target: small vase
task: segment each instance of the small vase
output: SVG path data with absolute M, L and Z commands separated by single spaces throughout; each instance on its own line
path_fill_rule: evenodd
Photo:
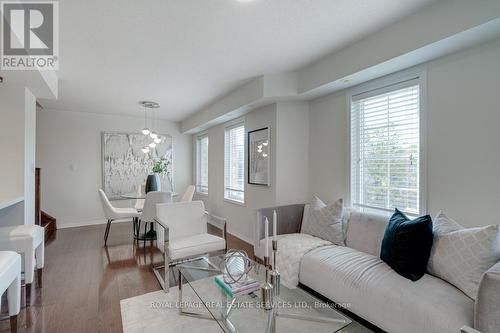
M 151 174 L 153 175 L 148 175 L 145 187 L 145 193 L 147 193 L 153 191 L 160 191 L 161 183 L 160 179 L 158 174 Z

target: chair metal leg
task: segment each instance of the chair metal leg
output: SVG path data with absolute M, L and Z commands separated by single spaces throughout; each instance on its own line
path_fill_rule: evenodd
M 110 218 L 107 223 L 104 239 L 105 243 L 105 245 L 107 245 L 107 241 L 109 233 L 110 227 L 112 221 Z
M 164 261 L 163 265 L 153 266 L 153 271 L 157 279 L 165 293 L 169 293 L 170 283 L 170 266 L 171 262 L 169 252 L 169 229 L 163 229 L 164 237 L 164 251 L 163 255 Z

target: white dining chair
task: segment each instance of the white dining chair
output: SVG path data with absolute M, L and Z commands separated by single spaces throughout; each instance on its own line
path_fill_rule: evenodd
M 122 208 L 114 207 L 111 203 L 103 190 L 99 189 L 98 191 L 101 201 L 106 219 L 107 219 L 107 224 L 105 233 L 104 237 L 105 247 L 107 244 L 107 239 L 108 239 L 111 222 L 118 220 L 130 219 L 134 224 L 134 233 L 135 231 L 135 223 L 139 215 L 136 209 L 132 208 Z
M 180 202 L 188 202 L 192 201 L 195 191 L 195 186 L 193 185 L 189 185 L 191 186 L 188 186 L 185 192 L 182 197 L 181 196 Z
M 145 224 L 144 229 L 144 233 L 146 233 L 147 225 L 149 222 L 152 226 L 151 230 L 153 230 L 157 215 L 157 210 L 156 205 L 162 203 L 167 203 L 172 201 L 172 192 L 166 192 L 152 191 L 147 193 L 143 209 L 139 217 L 139 229 L 142 222 L 146 223 Z
M 158 248 L 164 253 L 164 263 L 153 267 L 154 273 L 165 292 L 169 292 L 169 280 L 170 268 L 178 263 L 196 259 L 208 254 L 212 255 L 225 253 L 227 244 L 226 237 L 226 220 L 206 212 L 202 201 L 192 201 L 188 202 L 179 202 L 160 204 L 157 205 L 157 210 Z M 222 231 L 222 237 L 214 235 L 208 233 L 208 221 L 214 224 L 219 225 Z M 212 265 L 209 260 L 207 260 L 208 265 Z

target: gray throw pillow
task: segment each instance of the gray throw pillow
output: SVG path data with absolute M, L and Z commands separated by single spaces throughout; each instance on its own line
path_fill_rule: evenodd
M 471 228 L 465 228 L 455 221 L 448 217 L 441 211 L 435 218 L 433 222 L 434 241 L 429 260 L 427 269 L 429 273 L 448 282 L 461 290 L 472 299 L 476 299 L 480 281 L 483 274 L 486 271 L 500 260 L 500 245 L 499 230 L 498 226 L 490 226 Z
M 311 203 L 308 215 L 302 226 L 301 232 L 329 241 L 337 245 L 345 246 L 344 227 L 345 214 L 343 214 L 343 200 L 340 199 L 329 205 L 327 205 L 317 197 L 314 197 Z

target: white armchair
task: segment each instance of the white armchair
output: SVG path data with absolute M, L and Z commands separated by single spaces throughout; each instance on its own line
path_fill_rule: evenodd
M 199 258 L 204 255 L 211 254 L 221 254 L 226 252 L 227 241 L 226 240 L 226 220 L 222 218 L 212 215 L 206 212 L 202 201 L 191 201 L 189 202 L 181 202 L 162 204 L 157 204 L 157 228 L 159 232 L 159 240 L 162 239 L 162 242 L 158 241 L 159 247 L 164 254 L 164 264 L 152 268 L 155 274 L 165 292 L 169 292 L 169 268 L 179 263 Z M 222 238 L 208 233 L 207 226 L 209 219 L 218 220 L 221 225 L 223 232 Z

